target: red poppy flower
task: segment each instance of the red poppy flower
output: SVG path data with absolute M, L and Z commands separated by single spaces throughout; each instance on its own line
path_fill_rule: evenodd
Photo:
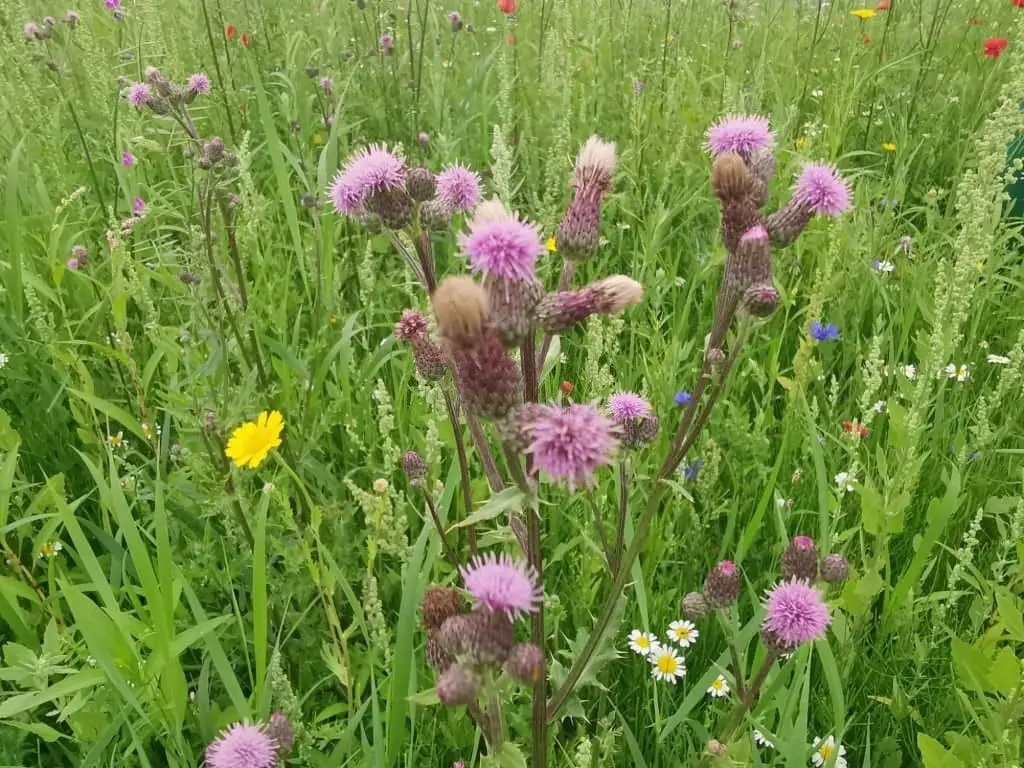
M 241 37 L 241 41 L 243 45 L 247 48 L 249 47 L 249 36 L 245 33 L 243 33 Z
M 560 383 L 560 388 L 561 392 L 566 395 L 570 395 L 574 390 L 574 384 L 570 381 L 566 380 Z
M 881 0 L 876 6 L 876 11 L 886 11 L 890 10 L 891 5 L 890 0 Z
M 983 55 L 996 60 L 1000 55 L 1008 46 L 1008 39 L 1001 37 L 988 38 L 984 42 Z
M 1019 8 L 1024 8 L 1024 0 L 1012 0 L 1012 6 Z
M 498 0 L 497 6 L 503 13 L 508 14 L 516 13 L 516 0 Z
M 852 433 L 854 430 L 854 424 L 851 420 L 847 420 L 842 423 L 842 428 L 844 432 L 848 433 Z
M 236 34 L 236 29 L 234 25 L 228 24 L 225 28 L 225 33 L 227 40 L 233 40 Z

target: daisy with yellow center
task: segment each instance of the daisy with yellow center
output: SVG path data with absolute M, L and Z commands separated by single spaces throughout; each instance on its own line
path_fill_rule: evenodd
M 699 636 L 699 632 L 691 621 L 679 620 L 671 623 L 668 629 L 668 637 L 684 649 L 689 647 L 695 643 Z
M 667 646 L 661 646 L 650 655 L 649 660 L 652 666 L 652 675 L 654 679 L 674 684 L 680 678 L 685 676 L 686 670 L 683 658 L 679 656 L 675 648 Z
M 657 650 L 661 645 L 654 634 L 644 632 L 638 629 L 634 629 L 629 636 L 629 645 L 630 649 L 639 655 L 646 657 Z
M 707 693 L 714 698 L 721 698 L 725 697 L 729 694 L 730 690 L 728 683 L 724 676 L 719 675 L 712 683 L 707 690 Z
M 812 756 L 812 763 L 819 768 L 825 766 L 829 768 L 847 768 L 846 751 L 845 747 L 836 744 L 834 736 L 830 735 L 825 739 L 817 738 L 814 743 L 814 753 Z M 834 763 L 829 762 L 834 757 Z
M 118 449 L 126 445 L 123 436 L 123 431 L 119 431 L 116 435 L 108 435 L 107 441 L 111 448 Z
M 866 8 L 859 9 L 851 10 L 851 14 L 863 21 L 871 18 L 875 16 L 876 12 L 874 10 Z
M 892 142 L 886 142 L 881 145 L 883 149 L 888 152 L 895 152 L 897 148 L 896 144 Z
M 762 731 L 755 729 L 753 732 L 753 736 L 755 743 L 759 746 L 765 747 L 770 749 L 774 749 L 774 743 L 765 736 Z
M 284 424 L 282 415 L 277 411 L 268 412 L 263 411 L 255 422 L 246 422 L 235 429 L 226 447 L 225 454 L 238 468 L 247 467 L 255 469 L 264 461 L 271 450 L 281 445 L 281 434 Z

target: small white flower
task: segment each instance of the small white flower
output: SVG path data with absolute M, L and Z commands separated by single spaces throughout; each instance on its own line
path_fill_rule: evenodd
M 902 367 L 902 372 L 905 377 L 909 380 L 915 380 L 917 376 L 917 371 L 916 366 L 912 364 L 909 364 Z
M 947 378 L 952 379 L 956 377 L 957 372 L 957 368 L 954 363 L 950 363 L 944 367 L 943 371 L 947 377 Z
M 0 369 L 6 366 L 9 361 L 9 356 L 5 353 L 0 352 Z
M 668 646 L 659 646 L 649 657 L 652 668 L 652 675 L 654 679 L 674 684 L 678 679 L 685 676 L 686 670 L 683 658 L 679 656 L 675 648 Z
M 849 472 L 843 471 L 835 475 L 834 480 L 836 485 L 841 491 L 848 492 L 852 492 L 854 488 L 851 483 L 855 478 L 851 476 Z
M 812 97 L 816 98 L 820 98 L 824 93 L 823 89 L 819 88 L 815 88 L 811 93 Z
M 669 638 L 685 649 L 693 645 L 699 637 L 699 632 L 692 622 L 684 620 L 678 620 L 672 622 L 669 626 L 667 633 Z
M 770 749 L 774 749 L 774 743 L 765 737 L 762 731 L 755 729 L 753 732 L 753 737 L 756 744 Z
M 893 272 L 895 268 L 895 264 L 888 260 L 877 260 L 874 264 L 875 271 L 886 274 Z
M 1012 362 L 1010 358 L 1006 356 L 994 354 L 990 354 L 986 356 L 986 361 L 991 364 L 1000 365 L 1008 365 Z
M 878 413 L 882 413 L 886 411 L 887 405 L 886 400 L 879 400 L 874 403 L 872 408 L 874 412 Z
M 660 643 L 655 635 L 645 632 L 635 628 L 629 635 L 629 645 L 630 649 L 639 655 L 646 657 L 657 651 L 660 647 Z
M 846 749 L 841 744 L 837 746 L 834 736 L 830 735 L 826 739 L 816 738 L 813 747 L 816 750 L 812 756 L 812 763 L 819 767 L 833 764 L 835 768 L 847 768 L 847 760 L 845 759 Z M 835 760 L 834 764 L 827 763 L 835 755 Z
M 674 283 L 677 288 L 683 288 L 686 284 L 686 279 L 680 276 L 675 278 Z
M 970 377 L 970 372 L 968 367 L 966 364 L 962 364 L 956 368 L 956 380 L 959 382 L 963 382 Z
M 728 683 L 724 676 L 719 675 L 712 683 L 707 690 L 707 693 L 714 698 L 722 698 L 727 696 L 730 691 Z

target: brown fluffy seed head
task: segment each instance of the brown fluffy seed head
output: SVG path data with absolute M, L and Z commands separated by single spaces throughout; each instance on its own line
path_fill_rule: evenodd
M 750 195 L 753 191 L 753 180 L 749 170 L 741 157 L 733 152 L 719 156 L 715 159 L 712 170 L 712 187 L 715 195 L 722 201 L 732 201 L 741 199 Z
M 599 297 L 598 311 L 607 314 L 617 314 L 628 306 L 639 303 L 643 296 L 643 287 L 640 283 L 625 275 L 613 275 L 593 283 L 593 287 Z
M 421 203 L 431 200 L 434 196 L 436 192 L 436 178 L 433 172 L 428 169 L 420 167 L 411 168 L 406 171 L 405 179 L 406 189 L 413 200 Z
M 796 579 L 811 582 L 816 581 L 818 574 L 818 553 L 812 539 L 806 536 L 795 536 L 784 552 L 781 559 L 781 570 L 784 581 Z
M 805 201 L 793 198 L 786 206 L 769 216 L 766 222 L 766 226 L 773 246 L 779 248 L 787 247 L 793 243 L 804 230 L 814 216 L 814 209 Z
M 533 318 L 537 306 L 544 294 L 544 289 L 539 280 L 534 279 L 520 282 L 508 282 L 504 280 L 487 280 L 486 287 L 488 298 L 489 314 L 491 325 L 502 337 L 506 345 L 511 347 L 520 345 L 533 328 Z
M 502 421 L 522 400 L 522 382 L 518 368 L 506 349 L 501 335 L 493 329 L 487 328 L 470 343 L 454 347 L 452 351 L 454 376 L 457 389 L 467 408 L 482 417 Z
M 542 679 L 545 673 L 545 660 L 543 652 L 539 647 L 531 643 L 520 643 L 513 647 L 504 665 L 504 670 L 506 674 L 522 683 L 535 683 Z
M 707 743 L 706 748 L 708 753 L 715 756 L 722 755 L 725 751 L 725 745 L 716 739 L 710 739 Z
M 767 317 L 774 313 L 778 307 L 780 300 L 779 292 L 771 283 L 758 283 L 747 288 L 744 293 L 742 306 L 751 316 L 763 318 Z
M 739 596 L 741 585 L 739 568 L 731 561 L 721 561 L 712 568 L 705 582 L 703 594 L 708 606 L 713 609 L 724 609 L 733 603 Z
M 463 600 L 458 590 L 438 585 L 432 585 L 426 589 L 421 604 L 421 612 L 425 625 L 432 631 L 440 630 L 447 620 L 460 614 L 463 608 Z
M 284 759 L 292 752 L 295 736 L 295 730 L 291 722 L 283 713 L 275 712 L 270 716 L 264 732 L 273 742 L 276 748 L 279 764 L 283 764 Z
M 418 453 L 414 451 L 408 451 L 403 455 L 402 462 L 403 472 L 409 480 L 415 480 L 423 477 L 427 474 L 428 468 L 427 464 L 423 457 Z
M 689 592 L 682 600 L 681 607 L 683 615 L 688 619 L 693 620 L 698 620 L 703 618 L 709 613 L 709 607 L 707 602 L 702 594 L 697 592 Z
M 841 554 L 833 553 L 828 555 L 822 560 L 820 571 L 822 579 L 828 583 L 833 584 L 839 584 L 845 582 L 848 577 L 849 569 L 849 565 L 847 559 Z
M 436 288 L 431 298 L 432 304 L 440 335 L 458 344 L 466 344 L 478 338 L 484 330 L 489 312 L 487 292 L 469 276 L 449 276 Z
M 429 665 L 436 670 L 443 673 L 455 662 L 455 657 L 446 650 L 439 637 L 437 632 L 430 632 L 428 636 L 425 653 L 426 660 Z
M 587 140 L 582 147 L 575 164 L 573 182 L 577 189 L 586 185 L 594 185 L 605 191 L 610 187 L 611 179 L 615 169 L 617 161 L 615 143 L 605 141 L 595 135 Z
M 480 693 L 482 682 L 480 677 L 470 670 L 460 664 L 456 663 L 449 666 L 440 676 L 436 684 L 436 692 L 441 703 L 450 706 L 465 705 L 474 702 Z

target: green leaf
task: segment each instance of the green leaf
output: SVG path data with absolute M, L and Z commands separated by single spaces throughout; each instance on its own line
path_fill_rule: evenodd
M 0 703 L 0 719 L 7 719 L 28 711 L 40 705 L 61 697 L 67 696 L 77 691 L 99 685 L 105 682 L 105 676 L 102 670 L 96 669 L 89 669 L 69 676 L 41 691 L 35 691 L 28 693 L 14 695 Z
M 524 754 L 518 746 L 510 742 L 505 742 L 492 754 L 482 758 L 480 764 L 482 768 L 527 768 L 528 765 Z
M 988 692 L 994 690 L 989 674 L 992 666 L 991 662 L 981 650 L 957 638 L 953 638 L 951 644 L 952 657 L 959 679 L 968 687 L 979 692 Z
M 1013 595 L 1004 588 L 998 588 L 995 593 L 996 597 L 998 617 L 1012 638 L 1018 642 L 1024 642 L 1024 616 Z
M 964 768 L 963 763 L 950 752 L 944 748 L 940 742 L 924 733 L 917 733 L 917 744 L 921 754 L 924 768 Z
M 440 703 L 435 686 L 408 697 L 408 700 L 411 704 L 423 706 L 433 706 Z
M 861 507 L 861 513 L 865 532 L 873 536 L 881 535 L 885 527 L 885 513 L 883 499 L 870 481 L 866 480 L 860 489 Z
M 93 408 L 119 424 L 131 432 L 144 443 L 150 442 L 138 420 L 133 416 L 123 409 L 97 396 L 72 388 L 67 388 L 67 392 L 83 400 Z
M 479 509 L 461 521 L 457 522 L 448 529 L 450 531 L 492 519 L 506 512 L 514 510 L 521 510 L 526 499 L 526 495 L 516 486 L 511 486 L 494 495 Z
M 61 733 L 44 723 L 34 722 L 27 723 L 18 721 L 3 721 L 3 726 L 8 726 L 17 729 L 32 733 L 39 737 L 44 741 L 52 743 L 63 737 Z
M 1019 661 L 1010 646 L 1005 646 L 1000 649 L 992 663 L 989 676 L 996 690 L 1004 694 L 1009 695 L 1013 693 L 1019 685 L 1020 671 Z

